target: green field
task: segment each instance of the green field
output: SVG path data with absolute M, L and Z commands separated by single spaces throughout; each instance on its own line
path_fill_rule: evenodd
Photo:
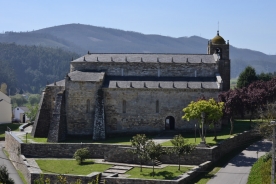
M 27 143 L 33 143 L 31 142 L 42 143 L 47 143 L 47 138 L 35 138 L 29 134 L 27 134 L 27 142 L 26 141 L 26 136 L 21 137 L 22 142 Z
M 232 78 L 230 81 L 230 88 L 233 89 L 236 87 L 237 83 L 237 78 Z
M 131 175 L 127 178 L 135 178 L 154 179 L 158 179 L 171 180 L 184 173 L 190 170 L 192 168 L 190 167 L 181 167 L 179 172 L 178 167 L 179 166 L 167 166 L 167 167 L 160 169 L 156 169 L 155 167 L 155 173 L 153 177 L 152 168 L 143 168 L 141 173 L 139 167 L 136 167 L 127 172 L 126 174 Z
M 94 163 L 94 161 L 90 159 L 84 161 L 82 165 L 78 165 L 76 161 L 76 160 L 71 159 L 69 160 L 65 159 L 47 160 L 49 159 L 42 160 L 44 159 L 37 159 L 36 161 L 40 168 L 44 173 L 49 173 L 66 174 L 85 175 L 87 175 L 93 172 L 102 172 L 106 170 L 113 165 L 104 164 L 100 164 Z
M 17 123 L 9 123 L 7 124 L 0 124 L 0 140 L 4 140 L 5 138 L 5 131 L 7 131 L 7 127 L 8 127 L 12 130 L 10 131 L 18 131 L 19 128 L 21 124 Z

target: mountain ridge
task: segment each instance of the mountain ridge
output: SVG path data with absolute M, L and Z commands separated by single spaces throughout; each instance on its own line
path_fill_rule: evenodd
M 168 36 L 164 36 L 156 34 L 145 34 L 132 31 L 126 31 L 117 29 L 78 24 L 65 24 L 67 25 L 62 25 L 45 28 L 29 32 L 23 32 L 19 33 L 9 32 L 5 34 L 0 34 L 0 42 L 13 43 L 24 45 L 38 45 L 55 48 L 60 48 L 83 55 L 89 51 L 92 53 L 172 53 L 195 54 L 203 54 L 207 53 L 207 47 L 208 39 L 197 36 L 185 37 L 185 36 L 176 38 Z M 250 65 L 256 69 L 257 73 L 264 72 L 274 72 L 276 61 L 276 55 L 268 55 L 261 52 L 248 49 L 241 49 L 230 45 L 230 58 L 232 62 L 231 73 L 232 78 L 237 77 L 242 70 L 247 66 Z

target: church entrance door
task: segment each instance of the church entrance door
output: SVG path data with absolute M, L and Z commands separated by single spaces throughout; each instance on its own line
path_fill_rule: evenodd
M 167 118 L 166 116 L 165 123 L 165 130 L 174 130 L 175 128 L 175 120 L 173 116 L 168 116 Z

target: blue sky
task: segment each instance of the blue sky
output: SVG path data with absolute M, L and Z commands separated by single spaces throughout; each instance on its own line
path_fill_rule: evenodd
M 220 0 L 154 0 L 71 0 L 56 0 L 52 1 L 40 0 L 0 0 L 0 33 L 7 31 L 30 31 L 58 25 L 73 23 L 78 23 L 138 32 L 146 34 L 157 34 L 167 36 L 176 37 L 191 36 L 195 35 L 210 39 L 214 37 L 218 28 L 218 20 L 219 26 L 220 34 L 234 46 L 240 48 L 246 48 L 263 52 L 267 54 L 276 54 L 276 0 Z

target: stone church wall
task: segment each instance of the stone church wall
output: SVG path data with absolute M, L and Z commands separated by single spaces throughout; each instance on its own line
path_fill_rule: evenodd
M 60 91 L 64 91 L 64 86 L 47 86 L 45 90 L 42 93 L 41 101 L 40 101 L 38 114 L 37 115 L 31 135 L 35 137 L 47 137 L 50 125 L 50 123 L 52 120 L 52 114 L 54 109 L 56 97 L 57 95 Z
M 92 135 L 93 129 L 94 118 L 96 97 L 98 89 L 101 88 L 102 83 L 100 82 L 70 81 L 66 81 L 66 105 L 67 135 Z
M 194 90 L 172 89 L 111 89 L 104 89 L 105 95 L 105 106 L 106 128 L 106 134 L 119 133 L 138 133 L 159 132 L 165 129 L 165 119 L 169 116 L 173 116 L 175 120 L 175 130 L 181 130 L 194 128 L 195 122 L 188 122 L 181 119 L 183 115 L 182 109 L 188 105 L 192 100 L 196 100 L 203 95 L 207 98 L 217 98 L 219 91 L 217 90 Z M 125 101 L 125 107 L 124 107 L 123 101 Z
M 151 76 L 174 77 L 195 77 L 195 75 L 198 77 L 214 77 L 218 70 L 218 65 L 215 63 L 187 63 L 183 64 L 177 63 L 125 63 L 100 62 L 79 62 L 77 63 L 71 63 L 71 72 L 76 70 L 81 71 L 95 71 L 100 72 L 105 71 L 107 76 Z

